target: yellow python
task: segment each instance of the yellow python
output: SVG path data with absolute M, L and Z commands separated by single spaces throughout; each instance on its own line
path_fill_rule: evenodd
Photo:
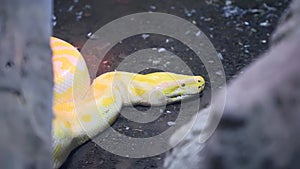
M 162 105 L 166 103 L 172 103 L 199 93 L 204 89 L 205 81 L 201 76 L 190 76 L 164 72 L 160 72 L 144 75 L 118 71 L 106 73 L 96 78 L 91 85 L 87 67 L 83 58 L 79 52 L 70 44 L 57 38 L 51 37 L 51 47 L 53 51 L 53 58 L 54 80 L 55 84 L 54 89 L 54 104 L 53 108 L 55 115 L 53 122 L 52 138 L 53 146 L 53 154 L 54 168 L 59 168 L 66 159 L 71 151 L 78 146 L 86 141 L 91 137 L 95 136 L 108 127 L 108 125 L 114 122 L 122 106 L 133 104 L 148 105 Z

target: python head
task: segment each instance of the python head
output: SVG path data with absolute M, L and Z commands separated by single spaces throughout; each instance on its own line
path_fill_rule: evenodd
M 167 103 L 167 104 L 179 101 L 196 95 L 203 91 L 205 86 L 205 81 L 203 77 L 201 76 L 194 76 L 177 74 L 173 73 L 163 72 L 155 72 L 157 73 L 153 73 L 146 75 L 155 79 L 156 83 L 151 94 L 149 96 L 151 101 L 151 105 L 159 105 L 163 102 Z

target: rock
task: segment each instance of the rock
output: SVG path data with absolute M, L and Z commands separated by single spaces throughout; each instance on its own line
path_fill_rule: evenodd
M 217 129 L 211 138 L 207 141 L 199 134 L 209 135 L 208 131 L 209 125 L 206 126 L 202 123 L 207 119 L 198 118 L 194 124 L 188 124 L 182 128 L 193 126 L 192 130 L 182 142 L 172 150 L 166 158 L 164 166 L 169 169 L 180 169 L 184 168 L 193 169 L 268 169 L 298 168 L 300 165 L 300 137 L 299 133 L 300 129 L 300 61 L 300 1 L 294 1 L 291 6 L 288 19 L 282 22 L 273 36 L 273 44 L 268 52 L 262 56 L 259 60 L 246 69 L 243 74 L 233 81 L 227 88 L 227 96 L 223 116 Z M 181 129 L 173 135 L 170 142 L 173 146 L 183 134 Z M 198 113 L 200 117 L 208 114 L 208 108 Z M 210 121 L 217 119 L 219 114 L 217 112 Z
M 26 169 L 39 168 L 48 169 L 52 168 L 51 128 L 52 120 L 53 78 L 51 50 L 49 44 L 49 38 L 51 35 L 51 6 L 52 2 L 45 0 L 3 0 L 0 9 L 0 106 L 0 168 L 7 169 Z

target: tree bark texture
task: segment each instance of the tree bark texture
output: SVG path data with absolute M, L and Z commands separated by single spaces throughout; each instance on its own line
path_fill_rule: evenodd
M 2 0 L 0 6 L 0 110 L 0 168 L 6 169 L 33 168 L 44 168 L 42 169 L 52 168 L 51 155 L 51 136 L 53 83 L 52 60 L 51 50 L 49 44 L 49 38 L 51 34 L 51 10 L 52 2 L 48 0 Z
M 207 108 L 197 114 L 200 116 L 194 124 L 190 123 L 182 128 L 194 126 L 187 136 L 168 156 L 165 161 L 165 167 L 169 169 L 252 169 L 288 169 L 299 168 L 300 164 L 300 125 L 299 121 L 300 117 L 300 16 L 300 1 L 296 0 L 291 3 L 289 10 L 273 35 L 271 48 L 260 59 L 245 70 L 245 73 L 230 83 L 227 89 L 227 95 L 224 112 L 218 128 L 208 142 L 204 143 L 199 143 L 199 134 L 207 132 L 203 127 L 203 118 L 208 112 Z M 175 142 L 185 134 L 180 130 L 171 137 L 171 144 Z

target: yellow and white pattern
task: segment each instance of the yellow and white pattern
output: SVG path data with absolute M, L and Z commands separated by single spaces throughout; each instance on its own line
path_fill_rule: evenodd
M 178 101 L 199 93 L 204 89 L 205 81 L 201 76 L 193 76 L 183 75 L 165 72 L 160 72 L 144 75 L 126 72 L 122 72 L 118 71 L 106 73 L 98 77 L 90 85 L 90 79 L 85 61 L 78 50 L 70 44 L 57 38 L 51 37 L 51 47 L 53 51 L 53 63 L 55 87 L 54 88 L 54 104 L 53 108 L 55 115 L 53 122 L 53 126 L 52 135 L 54 168 L 59 168 L 66 159 L 71 151 L 78 146 L 89 139 L 88 136 L 92 137 L 98 134 L 113 123 L 122 107 L 131 104 L 150 105 L 155 106 Z

